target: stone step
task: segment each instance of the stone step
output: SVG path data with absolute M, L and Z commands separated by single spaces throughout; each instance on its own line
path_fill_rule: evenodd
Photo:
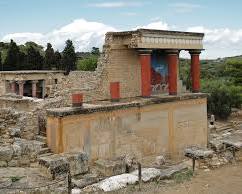
M 38 159 L 42 157 L 45 157 L 53 155 L 54 154 L 50 152 L 48 153 L 38 155 Z
M 37 135 L 39 136 L 36 136 L 36 140 L 44 143 L 47 143 L 47 137 L 41 135 Z
M 42 147 L 38 153 L 40 155 L 48 153 L 52 152 L 51 151 L 48 147 L 44 147 L 43 149 Z
M 44 176 L 54 179 L 62 177 L 67 175 L 70 170 L 71 175 L 77 175 L 87 173 L 89 169 L 88 166 L 88 157 L 86 153 L 78 152 L 76 153 L 55 154 L 53 154 L 48 156 L 42 157 L 39 158 L 38 161 L 40 169 Z

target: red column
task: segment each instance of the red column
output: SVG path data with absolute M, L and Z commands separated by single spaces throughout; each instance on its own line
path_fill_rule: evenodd
M 179 59 L 178 55 L 179 51 L 177 50 L 168 50 L 167 53 L 168 72 L 168 81 L 169 91 L 169 95 L 177 95 L 177 77 L 178 59 Z
M 32 82 L 32 97 L 37 97 L 37 85 L 38 81 L 34 80 Z
M 82 107 L 83 103 L 83 94 L 81 93 L 74 93 L 76 94 L 72 94 L 72 106 L 75 107 Z
M 196 93 L 200 91 L 200 61 L 199 56 L 201 52 L 200 50 L 192 50 L 188 52 L 191 54 L 191 72 L 192 88 L 192 92 Z
M 139 58 L 141 66 L 141 93 L 142 97 L 149 97 L 151 94 L 151 52 L 153 51 L 149 50 L 141 50 L 143 51 L 139 51 Z
M 22 96 L 24 95 L 24 83 L 26 82 L 22 81 L 20 81 L 18 82 L 19 86 L 19 95 Z
M 10 81 L 11 89 L 11 93 L 17 94 L 16 93 L 16 82 L 14 81 Z
M 111 82 L 110 85 L 110 90 L 111 100 L 114 101 L 119 101 L 120 97 L 120 86 L 119 82 Z

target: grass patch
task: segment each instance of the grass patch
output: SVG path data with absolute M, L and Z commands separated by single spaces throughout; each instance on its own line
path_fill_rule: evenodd
M 24 177 L 12 176 L 14 177 L 10 177 L 10 178 L 13 183 L 18 181 Z
M 189 169 L 189 170 L 184 171 L 177 173 L 173 176 L 173 180 L 174 179 L 176 183 L 182 183 L 186 181 L 190 181 L 193 176 L 193 171 Z

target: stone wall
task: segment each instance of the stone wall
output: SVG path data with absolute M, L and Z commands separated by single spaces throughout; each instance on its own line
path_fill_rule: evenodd
M 117 46 L 117 42 L 118 40 L 107 37 L 105 44 L 103 48 L 103 52 L 99 59 L 97 69 L 93 72 L 84 72 L 78 71 L 70 72 L 69 76 L 64 76 L 59 82 L 54 96 L 62 96 L 70 105 L 70 97 L 73 92 L 80 92 L 84 94 L 84 101 L 95 101 L 99 100 L 110 99 L 110 82 L 120 82 L 120 86 L 121 98 L 133 97 L 141 95 L 141 71 L 137 51 L 133 49 L 130 49 L 121 45 Z
M 203 146 L 207 146 L 207 119 L 206 98 L 201 99 L 179 100 L 172 102 L 160 103 L 152 105 L 146 105 L 139 107 L 131 107 L 113 111 L 109 110 L 105 111 L 105 106 L 93 113 L 93 110 L 88 110 L 84 113 L 76 114 L 72 113 L 65 115 L 65 110 L 68 111 L 68 109 L 59 109 L 63 114 L 62 116 L 55 115 L 54 111 L 48 118 L 47 127 L 47 135 L 48 145 L 55 153 L 75 151 L 83 151 L 89 154 L 90 160 L 103 159 L 109 159 L 116 158 L 121 156 L 130 155 L 140 159 L 147 157 L 151 157 L 164 154 L 176 158 L 183 158 L 183 151 L 186 146 L 195 144 Z
M 18 132 L 18 136 L 27 139 L 33 139 L 38 132 L 38 119 L 37 115 L 32 112 L 16 111 L 15 109 L 9 108 L 5 108 L 7 109 L 0 109 L 0 132 L 3 142 L 5 138 L 6 142 L 11 136 L 15 136 Z

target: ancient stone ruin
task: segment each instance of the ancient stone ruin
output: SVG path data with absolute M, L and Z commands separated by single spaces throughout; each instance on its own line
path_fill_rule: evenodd
M 164 179 L 171 176 L 175 173 L 187 169 L 186 165 L 178 163 L 184 160 L 186 156 L 200 160 L 197 164 L 206 166 L 214 156 L 214 152 L 208 150 L 211 157 L 205 157 L 204 150 L 210 142 L 216 152 L 221 143 L 236 150 L 241 148 L 240 140 L 232 137 L 222 140 L 217 137 L 208 142 L 207 101 L 207 95 L 200 93 L 200 68 L 199 55 L 203 49 L 202 41 L 204 34 L 196 33 L 138 29 L 134 31 L 107 33 L 101 56 L 98 63 L 97 69 L 93 72 L 74 71 L 67 75 L 59 71 L 30 71 L 4 72 L 0 73 L 0 167 L 24 167 L 30 170 L 19 173 L 26 177 L 30 172 L 33 176 L 31 185 L 39 185 L 38 178 L 44 185 L 39 191 L 51 190 L 64 192 L 73 187 L 90 191 L 111 191 L 141 181 L 145 182 L 159 178 Z M 188 91 L 179 78 L 179 54 L 182 49 L 189 52 L 191 56 L 191 69 L 192 91 Z M 14 183 L 10 183 L 6 188 L 17 187 Z M 16 176 L 14 171 L 8 170 L 12 176 Z M 23 189 L 30 187 L 26 181 Z M 187 149 L 195 144 L 197 148 Z M 142 166 L 142 173 L 136 167 Z M 47 181 L 54 184 L 49 186 Z M 222 155 L 216 155 L 219 159 Z M 183 150 L 187 150 L 185 155 Z M 115 175 L 115 177 L 106 178 Z

